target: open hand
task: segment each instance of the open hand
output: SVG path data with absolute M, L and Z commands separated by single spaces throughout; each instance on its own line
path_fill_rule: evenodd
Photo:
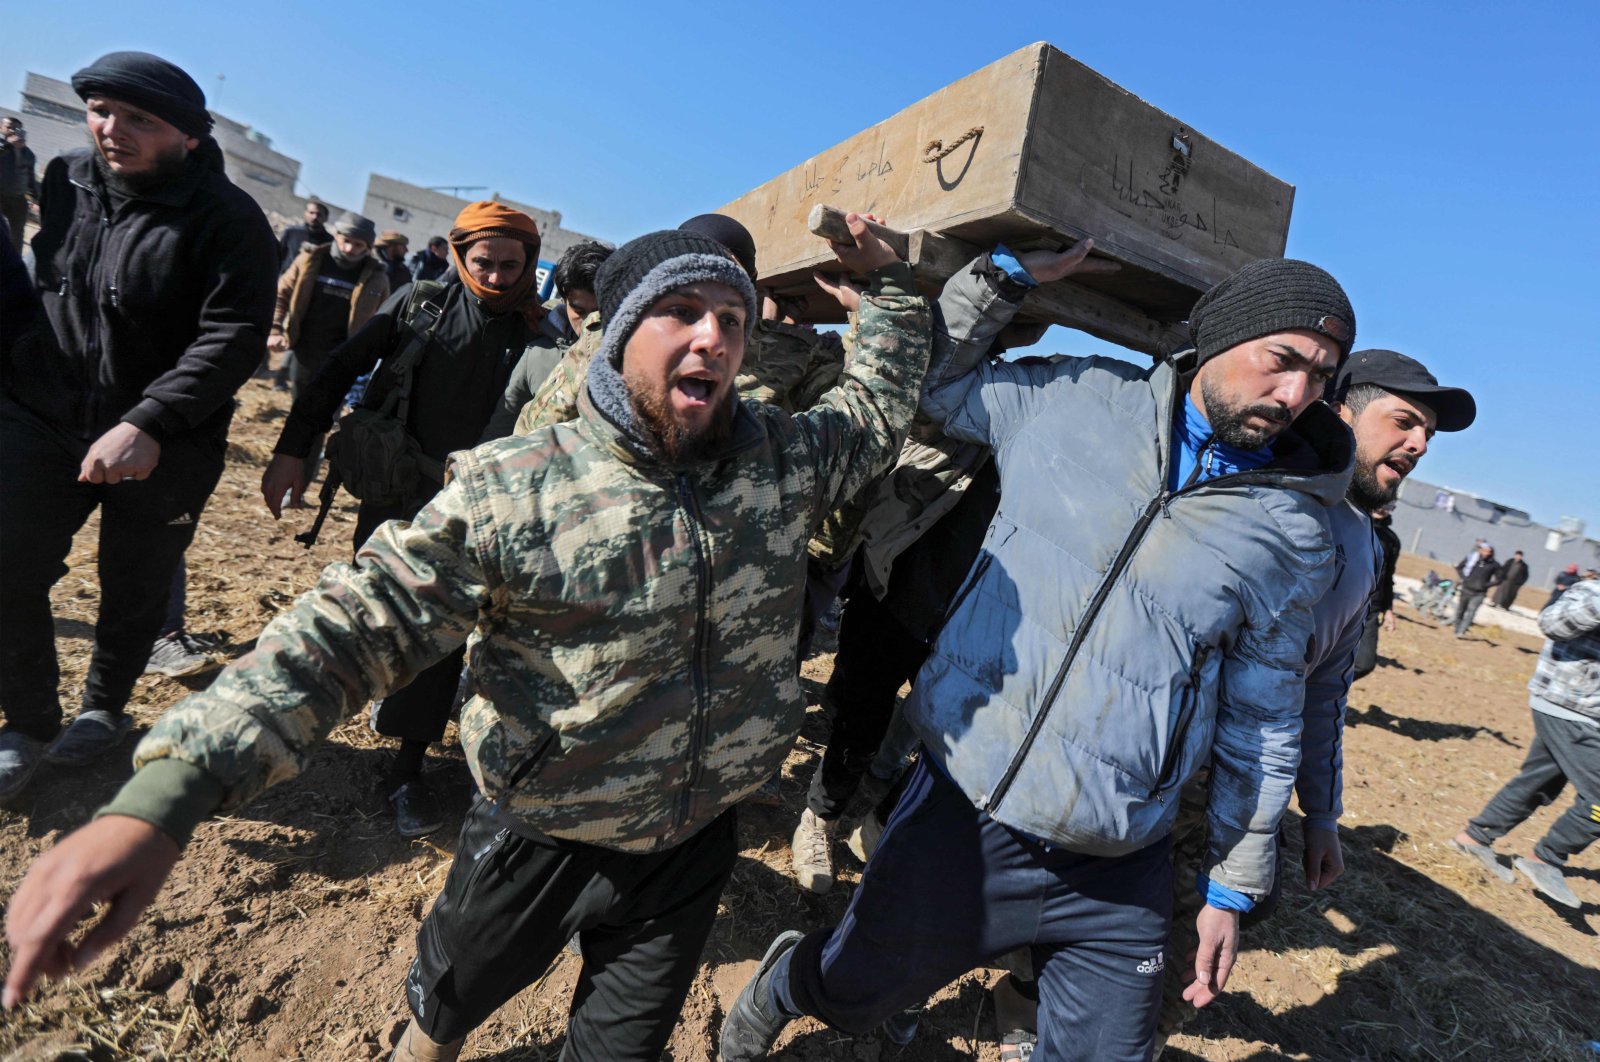
M 1118 263 L 1102 258 L 1089 258 L 1095 242 L 1091 239 L 1083 239 L 1061 252 L 1038 250 L 1023 252 L 1017 256 L 1019 262 L 1037 282 L 1046 283 L 1074 275 L 1103 274 L 1117 271 L 1121 267 Z
M 124 815 L 105 815 L 74 832 L 36 860 L 11 899 L 6 915 L 6 932 L 13 956 L 0 1003 L 9 1010 L 25 999 L 40 977 L 58 977 L 92 963 L 102 951 L 123 937 L 156 896 L 181 853 L 177 842 L 153 825 Z M 76 928 L 101 903 L 107 904 L 103 917 L 77 945 L 68 940 Z
M 814 281 L 831 296 L 848 312 L 855 312 L 859 310 L 861 294 L 865 288 L 842 275 L 830 275 L 813 270 L 812 275 Z
M 1198 1008 L 1206 1006 L 1222 993 L 1237 955 L 1239 935 L 1240 913 L 1213 907 L 1208 904 L 1202 908 L 1196 920 L 1199 942 L 1195 958 L 1194 981 L 1183 991 L 1183 998 Z

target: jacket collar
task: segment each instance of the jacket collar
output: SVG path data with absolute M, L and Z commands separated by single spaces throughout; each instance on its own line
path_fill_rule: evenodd
M 1329 406 L 1317 400 L 1277 437 L 1273 445 L 1274 459 L 1260 469 L 1229 475 L 1230 481 L 1260 481 L 1301 490 L 1317 498 L 1325 506 L 1333 506 L 1345 497 L 1353 474 L 1355 443 L 1352 432 Z M 1161 415 L 1157 430 L 1163 476 L 1171 458 L 1174 416 L 1199 367 L 1193 350 L 1181 352 L 1155 365 L 1149 377 Z
M 205 166 L 197 156 L 191 156 L 183 171 L 161 185 L 132 194 L 129 198 L 129 202 L 146 202 L 180 208 L 187 205 L 212 171 Z M 108 195 L 103 176 L 96 162 L 97 156 L 96 150 L 92 147 L 73 154 L 68 165 L 70 179 L 80 186 L 93 189 L 104 201 Z

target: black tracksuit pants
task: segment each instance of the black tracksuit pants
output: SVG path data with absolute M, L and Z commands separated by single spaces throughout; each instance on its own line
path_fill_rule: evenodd
M 842 613 L 834 668 L 824 691 L 833 713 L 830 736 L 811 783 L 806 802 L 815 815 L 825 820 L 840 818 L 883 741 L 892 718 L 901 686 L 915 678 L 931 648 L 912 635 L 859 580 Z
M 191 434 L 163 442 L 158 465 L 147 480 L 98 485 L 77 482 L 80 466 L 90 444 L 55 429 L 11 403 L 0 404 L 0 711 L 7 725 L 44 741 L 56 734 L 63 716 L 57 693 L 59 675 L 50 589 L 68 570 L 65 562 L 74 536 L 97 507 L 100 511 L 98 566 L 100 602 L 82 709 L 122 713 L 167 617 L 173 577 L 224 467 L 225 444 Z
M 738 857 L 736 819 L 731 809 L 684 843 L 655 854 L 631 854 L 580 843 L 521 836 L 480 799 L 467 815 L 447 882 L 418 933 L 418 953 L 406 980 L 407 998 L 423 1032 L 440 1044 L 463 1037 L 543 973 L 575 933 L 584 959 L 568 1019 L 562 1062 L 654 1062 L 661 1057 L 676 1024 L 717 911 L 720 895 Z

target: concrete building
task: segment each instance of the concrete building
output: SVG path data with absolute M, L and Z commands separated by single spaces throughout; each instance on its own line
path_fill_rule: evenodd
M 1405 550 L 1440 562 L 1441 574 L 1466 556 L 1480 537 L 1493 546 L 1497 559 L 1503 561 L 1520 549 L 1529 567 L 1529 586 L 1550 588 L 1556 575 L 1568 564 L 1577 564 L 1580 569 L 1600 568 L 1600 541 L 1585 536 L 1582 521 L 1568 519 L 1555 529 L 1532 521 L 1529 513 L 1473 495 L 1410 478 L 1404 481 L 1394 513 L 1394 528 Z

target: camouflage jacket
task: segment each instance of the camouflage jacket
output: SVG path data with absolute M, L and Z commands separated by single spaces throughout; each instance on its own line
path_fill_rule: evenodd
M 203 811 L 235 809 L 267 786 L 294 776 L 333 726 L 465 642 L 471 696 L 461 715 L 462 741 L 481 793 L 507 813 L 546 835 L 628 851 L 651 852 L 679 843 L 772 776 L 793 743 L 806 707 L 793 663 L 808 541 L 822 517 L 892 461 L 915 408 L 930 346 L 931 314 L 905 266 L 877 273 L 857 326 L 857 354 L 840 384 L 807 413 L 794 415 L 750 401 L 739 403 L 732 436 L 716 457 L 679 470 L 642 457 L 583 387 L 579 419 L 456 454 L 453 479 L 411 523 L 385 523 L 351 565 L 331 564 L 318 586 L 265 628 L 254 651 L 224 671 L 211 687 L 168 710 L 135 752 L 138 771 L 107 811 L 145 818 L 182 840 Z
M 561 358 L 517 416 L 512 434 L 525 437 L 536 428 L 569 421 L 577 416 L 578 398 L 587 377 L 589 361 L 600 345 L 603 333 L 599 314 L 597 310 L 584 318 L 580 335 L 563 353 Z
M 794 412 L 810 408 L 837 381 L 844 362 L 844 345 L 835 337 L 797 326 L 763 321 L 757 323 L 747 364 L 736 382 L 740 396 Z M 514 434 L 525 435 L 541 427 L 573 420 L 578 414 L 577 398 L 587 376 L 589 361 L 600 345 L 601 331 L 598 312 L 584 319 L 584 334 L 568 350 L 517 419 Z

